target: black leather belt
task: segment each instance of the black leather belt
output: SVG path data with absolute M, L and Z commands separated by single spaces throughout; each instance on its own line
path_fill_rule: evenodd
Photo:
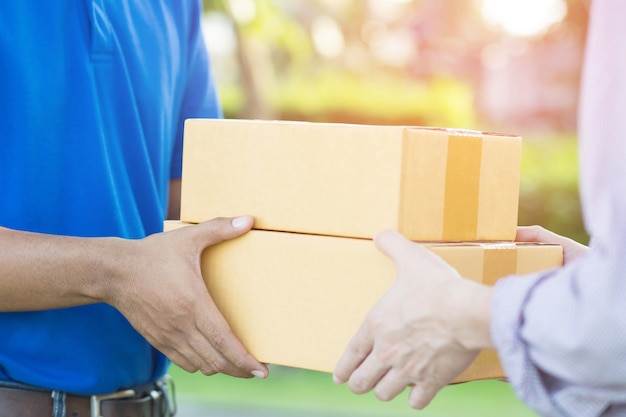
M 0 417 L 50 417 L 63 415 L 67 417 L 171 417 L 175 415 L 175 400 L 166 380 L 162 380 L 155 383 L 136 387 L 104 395 L 82 396 L 67 394 L 64 401 L 65 409 L 64 415 L 59 409 L 59 402 L 54 402 L 52 391 L 35 390 L 9 387 L 0 387 Z

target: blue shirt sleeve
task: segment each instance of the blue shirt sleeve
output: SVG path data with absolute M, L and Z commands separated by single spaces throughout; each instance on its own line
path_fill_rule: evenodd
M 0 2 L 0 37 L 0 127 L 3 149 L 0 153 L 0 225 L 14 229 L 73 236 L 113 236 L 136 239 L 162 230 L 167 204 L 169 179 L 180 175 L 183 121 L 189 117 L 221 117 L 221 113 L 200 28 L 201 0 L 164 1 L 140 0 L 129 2 L 94 0 L 90 1 L 42 2 L 23 1 Z M 63 309 L 0 314 L 0 380 L 15 381 L 35 386 L 88 395 L 110 392 L 155 380 L 166 372 L 169 361 L 148 343 L 116 309 L 104 303 Z
M 201 24 L 201 18 L 202 10 L 200 1 L 195 1 L 191 21 L 189 38 L 190 40 L 188 62 L 187 82 L 180 113 L 170 172 L 170 179 L 177 179 L 181 177 L 182 169 L 182 159 L 184 124 L 185 119 L 198 117 L 207 118 L 222 118 L 223 114 L 213 76 L 210 67 L 210 60 L 203 36 Z

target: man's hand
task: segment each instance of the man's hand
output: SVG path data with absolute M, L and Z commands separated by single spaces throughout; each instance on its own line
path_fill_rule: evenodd
M 205 248 L 242 235 L 251 228 L 253 221 L 250 216 L 215 219 L 204 223 L 150 236 L 142 240 L 128 241 L 128 256 L 121 260 L 124 273 L 121 278 L 112 280 L 106 301 L 115 306 L 150 343 L 182 368 L 190 372 L 200 371 L 207 375 L 222 373 L 238 377 L 265 377 L 268 373 L 267 368 L 252 357 L 234 335 L 215 305 L 202 278 L 200 267 L 201 254 Z
M 472 362 L 480 349 L 492 347 L 489 331 L 490 301 L 491 289 L 461 278 L 456 271 L 437 256 L 425 248 L 407 240 L 396 232 L 384 232 L 375 237 L 375 243 L 380 250 L 392 258 L 396 266 L 397 281 L 369 313 L 367 317 L 336 366 L 334 376 L 335 382 L 340 383 L 347 381 L 350 389 L 358 395 L 373 390 L 379 399 L 385 401 L 393 399 L 408 386 L 412 386 L 408 403 L 414 408 L 424 408 L 440 389 L 449 383 Z
M 563 247 L 564 257 L 564 265 L 576 259 L 586 255 L 589 249 L 588 247 L 568 238 L 561 236 L 542 227 L 538 226 L 521 226 L 517 228 L 516 241 L 525 242 L 548 243 L 561 245 Z

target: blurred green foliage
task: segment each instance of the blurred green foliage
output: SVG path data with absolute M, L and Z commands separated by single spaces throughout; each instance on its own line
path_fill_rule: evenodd
M 280 119 L 368 124 L 431 125 L 454 127 L 473 126 L 476 122 L 476 116 L 472 106 L 473 94 L 469 86 L 452 79 L 437 78 L 425 83 L 410 82 L 397 77 L 378 77 L 374 79 L 330 71 L 310 76 L 300 74 L 278 82 L 269 100 Z M 245 99 L 243 91 L 235 85 L 220 85 L 220 93 L 226 117 L 237 118 Z
M 557 233 L 567 236 L 587 245 L 589 238 L 583 227 L 579 192 L 578 169 L 578 150 L 576 137 L 572 135 L 561 134 L 559 135 L 538 135 L 524 138 L 520 192 L 520 201 L 519 224 L 523 225 L 538 224 Z
M 453 127 L 459 128 L 476 125 L 477 116 L 473 107 L 474 95 L 469 85 L 450 78 L 439 77 L 423 82 L 392 76 L 379 76 L 371 78 L 345 72 L 321 71 L 314 74 L 298 73 L 277 82 L 269 98 L 271 105 L 279 119 L 350 123 L 396 125 L 427 125 Z M 219 89 L 226 117 L 237 118 L 245 102 L 245 95 L 241 87 L 236 84 L 220 84 Z
M 472 105 L 473 94 L 469 86 L 455 80 L 441 77 L 432 79 L 427 82 L 418 82 L 399 77 L 381 76 L 370 78 L 335 72 L 325 72 L 313 77 L 300 75 L 280 83 L 273 100 L 275 107 L 279 109 L 282 119 L 306 119 L 316 121 L 336 121 L 367 124 L 432 125 L 461 127 L 475 125 L 475 116 Z

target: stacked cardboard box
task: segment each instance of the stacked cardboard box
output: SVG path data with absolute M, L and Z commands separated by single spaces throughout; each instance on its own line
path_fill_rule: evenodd
M 379 230 L 392 228 L 432 250 L 467 278 L 489 285 L 505 275 L 527 273 L 561 265 L 563 249 L 555 245 L 514 243 L 518 206 L 521 141 L 519 137 L 462 130 L 288 122 L 193 119 L 186 121 L 183 163 L 181 222 L 166 222 L 166 231 L 216 217 L 254 214 L 256 229 L 239 238 L 211 247 L 203 254 L 202 268 L 209 291 L 235 333 L 258 361 L 330 372 L 367 313 L 395 280 L 394 264 L 374 247 L 370 237 Z M 456 382 L 504 376 L 495 352 L 484 351 Z

